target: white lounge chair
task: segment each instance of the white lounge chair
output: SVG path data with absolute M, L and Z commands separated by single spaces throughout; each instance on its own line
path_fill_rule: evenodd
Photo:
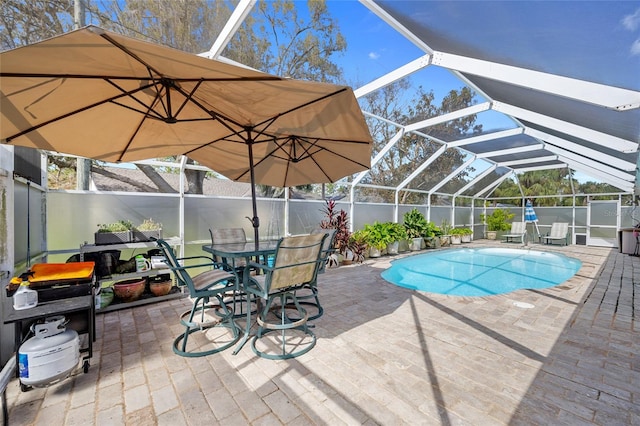
M 546 244 L 553 244 L 554 241 L 559 241 L 563 245 L 568 245 L 568 223 L 560 222 L 556 222 L 552 224 L 551 229 L 547 235 L 542 237 L 543 242 Z
M 524 243 L 524 240 L 526 232 L 526 222 L 512 222 L 511 229 L 509 233 L 501 236 L 507 242 L 519 242 Z

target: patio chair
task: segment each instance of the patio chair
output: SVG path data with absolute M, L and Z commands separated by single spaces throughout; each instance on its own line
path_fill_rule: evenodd
M 164 240 L 160 239 L 156 242 L 162 250 L 166 259 L 167 264 L 180 284 L 186 287 L 193 302 L 191 310 L 184 313 L 180 316 L 180 322 L 186 330 L 173 341 L 173 352 L 181 356 L 190 357 L 198 357 L 220 352 L 234 345 L 241 337 L 240 330 L 234 320 L 233 313 L 224 302 L 223 296 L 230 291 L 234 291 L 238 288 L 239 278 L 235 270 L 228 265 L 216 262 L 207 256 L 196 256 L 177 258 L 172 249 Z M 213 338 L 209 332 L 214 327 L 225 328 L 229 330 Z M 200 330 L 203 336 L 197 336 L 196 343 L 187 348 L 188 341 L 192 334 Z M 193 277 L 189 274 L 188 270 L 193 268 L 206 269 Z M 184 265 L 185 261 L 198 261 L 192 265 Z M 210 349 L 201 349 L 205 346 L 215 346 Z M 210 303 L 211 298 L 216 300 L 217 304 Z
M 337 233 L 337 229 L 329 229 L 317 228 L 313 230 L 312 229 L 311 234 L 326 234 L 327 238 L 325 239 L 323 244 L 322 251 L 323 262 L 319 271 L 319 273 L 324 273 L 330 257 L 332 255 L 336 252 L 336 249 L 334 248 L 335 240 Z
M 306 285 L 296 292 L 296 296 L 300 304 L 309 307 L 313 307 L 316 312 L 315 314 L 309 316 L 308 320 L 311 321 L 320 318 L 323 314 L 324 310 L 321 305 L 319 300 L 318 293 L 317 281 L 314 281 Z M 337 231 L 336 229 L 323 229 L 320 228 L 312 230 L 311 234 L 326 234 L 323 245 L 321 255 L 322 259 L 318 272 L 320 274 L 324 273 L 329 262 L 330 257 L 335 253 L 334 242 Z M 297 320 L 298 318 L 289 318 L 292 320 Z
M 247 241 L 245 232 L 243 228 L 227 228 L 211 229 L 210 227 L 209 231 L 211 238 L 211 244 L 218 244 L 246 243 Z M 236 259 L 234 266 L 237 268 L 243 268 L 246 264 L 246 259 Z M 229 263 L 228 260 L 216 256 L 215 258 L 216 262 L 223 263 Z
M 558 241 L 562 245 L 568 245 L 568 223 L 564 222 L 554 222 L 549 232 L 546 236 L 541 236 L 545 244 L 553 244 L 554 241 Z
M 286 359 L 296 357 L 306 353 L 315 346 L 316 337 L 309 329 L 307 324 L 309 315 L 299 302 L 295 292 L 308 285 L 314 286 L 323 260 L 322 246 L 327 234 L 320 233 L 300 236 L 282 238 L 277 245 L 273 266 L 251 263 L 254 267 L 263 269 L 265 273 L 251 278 L 245 290 L 261 298 L 265 301 L 257 316 L 258 330 L 251 342 L 252 349 L 258 356 L 269 359 Z M 286 310 L 293 310 L 299 320 L 292 320 Z M 278 334 L 274 339 L 268 339 L 272 332 Z
M 509 233 L 502 236 L 505 242 L 519 242 L 524 244 L 524 241 L 526 233 L 526 222 L 512 222 L 511 229 Z
M 246 234 L 243 228 L 210 228 L 211 244 L 224 244 L 247 243 Z M 240 317 L 244 316 L 244 306 L 247 301 L 247 294 L 239 287 L 233 294 L 233 309 L 236 313 L 236 317 Z M 215 256 L 216 262 L 227 264 L 233 266 L 241 279 L 245 269 L 248 260 L 244 258 L 228 259 Z M 251 303 L 255 301 L 255 298 L 250 298 Z M 229 301 L 227 296 L 224 301 Z M 254 309 L 251 314 L 255 314 Z M 260 259 L 255 260 L 259 262 Z

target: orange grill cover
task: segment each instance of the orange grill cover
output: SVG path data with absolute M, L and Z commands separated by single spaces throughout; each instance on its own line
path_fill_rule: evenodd
M 72 262 L 70 263 L 45 263 L 35 264 L 29 269 L 34 273 L 29 278 L 32 287 L 36 287 L 37 285 L 76 282 L 92 280 L 94 272 L 95 262 Z M 12 277 L 10 285 L 20 286 L 21 281 L 20 277 Z

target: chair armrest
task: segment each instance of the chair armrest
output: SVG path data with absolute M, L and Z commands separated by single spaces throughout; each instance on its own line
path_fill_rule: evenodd
M 209 258 L 205 256 L 192 256 L 194 257 L 179 258 L 178 261 L 187 259 L 191 259 L 204 258 L 210 261 L 206 263 L 201 263 L 190 265 L 182 265 L 176 268 L 169 268 L 176 270 L 186 270 L 194 268 L 207 267 L 212 267 L 218 269 L 222 269 L 228 272 L 235 274 L 236 270 L 231 266 L 226 264 L 213 261 Z
M 262 270 L 266 272 L 268 271 L 272 271 L 276 268 L 274 266 L 270 266 L 267 264 L 260 263 L 256 262 L 248 262 L 246 266 L 250 268 L 252 268 Z
M 184 260 L 202 259 L 206 259 L 210 262 L 217 263 L 213 258 L 214 257 L 211 257 L 203 255 L 198 255 L 200 256 L 193 256 L 177 258 L 175 259 L 179 261 Z

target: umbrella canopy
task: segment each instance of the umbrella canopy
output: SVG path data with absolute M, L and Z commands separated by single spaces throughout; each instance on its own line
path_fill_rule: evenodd
M 282 78 L 109 32 L 92 25 L 66 34 L 0 54 L 0 143 L 48 150 L 111 162 L 125 162 L 176 155 L 185 155 L 231 179 L 253 183 L 254 226 L 257 234 L 258 221 L 255 204 L 255 183 L 283 187 L 314 183 L 328 183 L 370 167 L 372 138 L 351 87 Z
M 527 200 L 525 206 L 525 222 L 536 222 L 538 221 L 537 216 L 533 208 L 532 204 L 530 200 Z

